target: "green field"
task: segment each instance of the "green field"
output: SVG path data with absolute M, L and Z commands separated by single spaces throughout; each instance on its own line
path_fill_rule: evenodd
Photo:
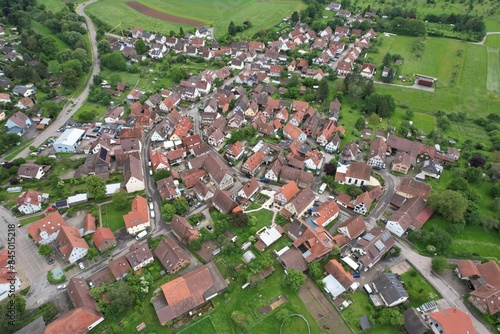
M 94 110 L 96 113 L 95 121 L 99 119 L 106 113 L 107 109 L 106 107 L 99 105 L 88 103 L 86 103 L 82 105 L 82 106 L 72 117 L 77 120 L 80 120 L 79 115 L 83 112 L 90 111 Z
M 301 0 L 271 0 L 267 1 L 251 0 L 242 0 L 236 1 L 222 0 L 213 2 L 201 0 L 184 1 L 180 0 L 172 0 L 167 2 L 160 0 L 138 0 L 137 2 L 161 12 L 182 18 L 198 21 L 205 25 L 214 27 L 216 37 L 220 37 L 226 34 L 228 25 L 232 20 L 236 25 L 240 25 L 247 19 L 253 24 L 251 28 L 243 33 L 247 36 L 280 23 L 285 16 L 290 16 L 293 11 L 303 9 L 305 5 Z M 188 26 L 152 18 L 136 11 L 125 4 L 129 0 L 101 0 L 86 7 L 86 12 L 95 16 L 112 26 L 116 26 L 121 22 L 123 28 L 133 28 L 140 26 L 146 30 L 160 32 L 167 34 L 171 30 L 178 32 L 181 26 L 187 28 Z
M 48 11 L 49 10 L 50 10 L 54 12 L 58 11 L 64 7 L 65 5 L 65 3 L 75 3 L 75 7 L 76 5 L 76 0 L 72 1 L 74 0 L 44 0 L 42 1 L 38 1 L 37 0 L 38 4 L 43 3 Z
M 406 104 L 413 110 L 433 114 L 440 110 L 451 112 L 465 112 L 472 118 L 480 117 L 496 112 L 500 109 L 500 95 L 487 89 L 488 72 L 498 73 L 500 66 L 495 54 L 489 55 L 487 47 L 444 38 L 426 38 L 426 46 L 421 60 L 415 59 L 411 54 L 409 48 L 414 38 L 398 36 L 394 37 L 384 37 L 378 53 L 369 54 L 375 61 L 375 65 L 379 66 L 386 52 L 393 54 L 398 53 L 404 57 L 404 63 L 402 67 L 402 73 L 411 75 L 417 73 L 438 77 L 437 87 L 435 93 L 418 90 L 386 85 L 377 85 L 376 89 L 379 94 L 392 94 L 398 104 Z M 456 69 L 458 73 L 453 85 L 451 85 L 451 72 Z M 490 87 L 496 87 L 494 81 L 497 74 L 490 74 Z M 460 56 L 456 55 L 458 50 L 463 50 Z
M 177 334 L 178 334 L 185 333 L 183 334 L 193 333 L 214 334 L 218 334 L 217 329 L 215 328 L 210 315 L 201 319 L 189 324 L 186 328 L 184 328 L 177 332 Z
M 491 91 L 496 93 L 500 93 L 500 49 L 492 47 L 487 47 L 488 61 L 487 83 L 487 87 L 488 91 Z
M 489 35 L 486 40 L 485 45 L 492 47 L 500 48 L 500 34 L 498 35 Z
M 419 16 L 421 18 L 428 14 L 435 14 L 439 15 L 444 13 L 467 14 L 482 16 L 485 23 L 487 31 L 500 31 L 500 12 L 496 10 L 491 9 L 495 5 L 495 1 L 481 1 L 481 4 L 474 0 L 474 5 L 472 11 L 469 10 L 469 5 L 470 1 L 462 1 L 434 0 L 435 4 L 428 4 L 426 0 L 414 0 L 410 1 L 406 0 L 394 0 L 390 2 L 392 6 L 416 8 Z M 389 2 L 385 0 L 385 4 L 380 2 L 376 3 L 372 0 L 358 0 L 356 3 L 357 8 L 361 9 L 370 4 L 372 9 L 379 9 L 388 6 Z
M 41 35 L 46 36 L 50 36 L 54 38 L 54 39 L 59 52 L 60 51 L 64 49 L 69 49 L 70 47 L 58 37 L 54 34 L 46 27 L 40 23 L 33 20 L 32 19 L 31 24 L 34 30 Z

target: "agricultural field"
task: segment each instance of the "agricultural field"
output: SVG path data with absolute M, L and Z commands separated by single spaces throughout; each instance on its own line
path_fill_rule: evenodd
M 188 2 L 180 0 L 174 0 L 167 2 L 160 0 L 139 0 L 134 3 L 145 6 L 157 12 L 172 16 L 171 20 L 159 20 L 141 13 L 127 5 L 128 0 L 101 0 L 86 7 L 86 12 L 95 16 L 113 27 L 121 23 L 124 29 L 139 26 L 146 30 L 162 32 L 167 35 L 170 30 L 177 32 L 180 27 L 187 28 L 193 27 L 187 21 L 197 21 L 199 26 L 215 27 L 215 37 L 225 36 L 228 26 L 231 21 L 240 26 L 244 21 L 248 20 L 252 23 L 252 27 L 243 33 L 250 36 L 262 29 L 268 28 L 280 23 L 285 16 L 290 16 L 293 11 L 303 9 L 305 5 L 301 0 L 281 0 L 259 1 L 255 0 L 221 1 L 212 2 L 200 0 L 193 0 Z
M 378 53 L 368 54 L 374 61 L 376 66 L 380 65 L 385 53 L 400 54 L 404 57 L 401 73 L 411 75 L 418 73 L 438 77 L 437 87 L 434 93 L 420 90 L 410 89 L 395 86 L 377 85 L 376 89 L 379 94 L 392 94 L 398 104 L 405 104 L 415 111 L 434 114 L 439 110 L 451 112 L 465 112 L 474 118 L 485 116 L 490 113 L 496 112 L 500 107 L 500 96 L 496 91 L 499 82 L 495 78 L 500 77 L 500 63 L 497 52 L 487 50 L 495 50 L 497 49 L 450 39 L 440 38 L 426 38 L 425 43 L 425 49 L 420 60 L 411 55 L 411 46 L 415 38 L 398 36 L 387 37 L 383 36 L 381 44 L 378 48 Z M 396 79 L 395 83 L 400 84 Z M 451 74 L 456 71 L 455 75 Z
M 489 46 L 490 47 L 500 48 L 500 34 L 496 35 L 488 35 L 486 40 L 485 45 Z

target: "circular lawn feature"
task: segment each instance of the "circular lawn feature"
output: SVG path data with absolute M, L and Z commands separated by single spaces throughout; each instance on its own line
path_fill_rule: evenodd
M 287 322 L 283 321 L 280 330 L 280 334 L 286 334 L 299 333 L 310 334 L 310 327 L 308 322 L 303 315 L 299 314 L 290 314 Z

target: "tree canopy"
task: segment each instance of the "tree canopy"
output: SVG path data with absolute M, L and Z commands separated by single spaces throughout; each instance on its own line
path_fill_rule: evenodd
M 440 193 L 435 193 L 431 194 L 428 200 L 428 204 L 433 208 L 445 218 L 452 222 L 457 223 L 465 221 L 465 215 L 468 206 L 468 202 L 466 198 L 460 193 L 456 191 L 450 190 L 446 190 Z
M 92 175 L 88 176 L 86 180 L 87 192 L 90 198 L 97 199 L 101 199 L 105 197 L 106 193 L 106 186 L 104 180 L 98 176 Z

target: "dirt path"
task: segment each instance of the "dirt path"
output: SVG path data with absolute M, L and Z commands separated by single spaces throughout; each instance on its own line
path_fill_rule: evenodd
M 485 36 L 483 38 L 481 42 L 478 42 L 472 44 L 480 45 L 484 45 L 487 39 L 488 35 L 495 35 L 500 34 L 500 32 L 498 31 L 496 32 L 487 32 Z
M 334 307 L 326 298 L 319 289 L 308 276 L 306 280 L 298 292 L 301 299 L 307 307 L 309 311 L 316 321 L 322 330 L 328 333 L 343 334 L 350 334 L 351 332 L 344 322 L 343 320 Z
M 135 10 L 141 13 L 150 17 L 166 21 L 182 24 L 196 26 L 202 26 L 205 24 L 201 22 L 171 15 L 161 12 L 157 11 L 153 9 L 138 3 L 134 2 L 126 2 L 125 4 Z

